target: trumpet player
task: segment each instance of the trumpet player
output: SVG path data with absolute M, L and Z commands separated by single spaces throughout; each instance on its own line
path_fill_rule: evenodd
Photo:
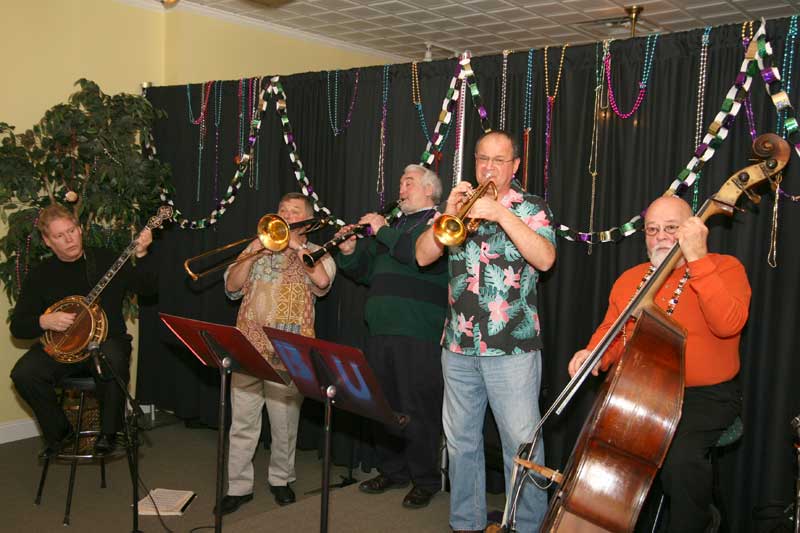
M 313 267 L 305 266 L 301 256 L 318 247 L 309 242 L 301 227 L 291 228 L 288 246 L 278 253 L 266 250 L 258 238 L 254 239 L 239 256 L 248 258 L 228 267 L 225 273 L 225 293 L 232 300 L 242 299 L 236 325 L 279 373 L 286 370 L 261 327 L 268 326 L 307 336 L 314 337 L 314 301 L 328 292 L 335 274 L 335 264 L 329 255 Z M 254 477 L 253 461 L 261 430 L 261 407 L 266 405 L 270 423 L 271 441 L 268 475 L 268 486 L 277 503 L 282 506 L 295 502 L 295 495 L 289 484 L 295 480 L 295 448 L 302 397 L 294 383 L 286 386 L 234 371 L 231 378 L 231 420 L 228 465 L 228 491 L 220 505 L 222 514 L 232 513 L 245 503 L 253 499 Z M 287 193 L 280 201 L 278 215 L 290 225 L 310 218 L 314 214 L 310 199 L 300 193 Z
M 540 272 L 547 271 L 556 260 L 555 235 L 550 211 L 543 199 L 525 192 L 513 178 L 521 162 L 516 141 L 505 132 L 493 131 L 483 135 L 475 146 L 476 179 L 483 192 L 491 189 L 484 185 L 491 180 L 496 188 L 496 200 L 486 195 L 469 200 L 472 204 L 467 216 L 482 221 L 475 232 L 467 235 L 464 243 L 448 246 L 449 282 L 449 304 L 442 340 L 442 366 L 444 378 L 443 424 L 448 447 L 450 483 L 450 527 L 457 532 L 482 532 L 486 526 L 485 482 L 483 428 L 486 406 L 490 405 L 499 429 L 502 444 L 507 498 L 515 453 L 521 444 L 529 441 L 540 418 L 538 401 L 541 376 L 541 341 L 536 296 L 536 284 Z M 547 506 L 546 492 L 527 486 L 517 507 L 517 531 L 538 531 Z M 416 241 L 416 260 L 422 267 L 439 261 L 446 250 L 431 227 Z M 463 180 L 451 191 L 446 204 L 446 214 L 466 217 L 461 208 L 466 205 L 473 186 Z M 539 439 L 534 460 L 541 465 L 544 461 L 543 442 Z
M 431 224 L 442 190 L 441 182 L 435 173 L 419 165 L 408 165 L 400 179 L 399 195 L 403 215 L 391 223 L 378 213 L 367 213 L 358 223 L 371 225 L 373 237 L 357 240 L 355 235 L 340 243 L 336 261 L 341 271 L 356 282 L 370 286 L 364 312 L 369 332 L 365 347 L 366 357 L 393 408 L 410 416 L 410 421 L 401 432 L 391 432 L 388 428 L 375 424 L 373 433 L 377 452 L 378 475 L 360 484 L 360 491 L 373 494 L 411 486 L 401 504 L 408 508 L 420 508 L 428 505 L 439 487 L 438 452 L 441 430 L 442 379 L 439 342 L 444 321 L 447 297 L 447 266 L 444 260 L 433 261 L 424 268 L 417 266 L 414 255 L 414 244 L 417 238 Z M 345 235 L 356 226 L 346 226 L 338 235 Z

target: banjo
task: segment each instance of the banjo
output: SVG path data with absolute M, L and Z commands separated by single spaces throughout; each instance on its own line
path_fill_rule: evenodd
M 47 308 L 45 314 L 56 312 L 75 313 L 75 319 L 71 326 L 62 332 L 47 330 L 41 338 L 45 352 L 58 362 L 65 363 L 78 363 L 90 356 L 86 348 L 91 343 L 101 344 L 106 338 L 108 331 L 107 317 L 98 300 L 101 293 L 124 265 L 135 250 L 139 239 L 134 239 L 111 266 L 92 289 L 87 296 L 73 295 L 62 299 Z M 154 229 L 161 226 L 164 221 L 172 218 L 173 209 L 169 206 L 161 206 L 156 215 L 150 218 L 146 225 L 146 229 Z

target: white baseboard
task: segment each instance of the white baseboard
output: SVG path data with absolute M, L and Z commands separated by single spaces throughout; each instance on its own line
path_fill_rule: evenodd
M 38 425 L 33 419 L 21 419 L 0 423 L 0 444 L 3 444 L 16 441 L 39 436 L 41 435 Z M 142 411 L 148 416 L 155 407 L 152 405 L 141 405 Z
M 0 444 L 16 441 L 38 436 L 40 435 L 39 427 L 33 419 L 23 419 L 0 423 Z

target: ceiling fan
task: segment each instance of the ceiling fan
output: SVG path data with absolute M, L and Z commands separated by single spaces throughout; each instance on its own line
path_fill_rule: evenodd
M 634 5 L 624 7 L 626 15 L 622 16 L 604 18 L 587 21 L 577 22 L 578 25 L 590 25 L 598 27 L 613 28 L 630 28 L 630 37 L 635 37 L 637 26 L 639 26 L 647 31 L 657 31 L 657 28 L 640 19 L 640 14 L 644 11 L 644 6 Z

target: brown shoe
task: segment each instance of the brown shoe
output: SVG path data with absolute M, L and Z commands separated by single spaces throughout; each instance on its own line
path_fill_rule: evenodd
M 407 487 L 409 483 L 408 481 L 402 482 L 395 482 L 383 474 L 379 474 L 379 475 L 369 480 L 363 482 L 359 484 L 359 490 L 366 493 L 373 494 L 380 494 L 390 489 L 398 489 Z
M 403 507 L 415 509 L 426 507 L 432 499 L 436 491 L 414 486 L 405 497 L 402 503 Z

